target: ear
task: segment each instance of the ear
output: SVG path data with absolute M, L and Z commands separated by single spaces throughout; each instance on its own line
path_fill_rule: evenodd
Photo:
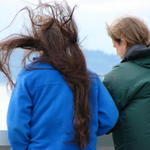
M 124 45 L 125 49 L 127 47 L 127 43 L 125 39 L 121 39 L 121 43 L 123 47 Z

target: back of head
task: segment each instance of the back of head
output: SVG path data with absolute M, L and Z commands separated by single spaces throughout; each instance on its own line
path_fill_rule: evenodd
M 123 39 L 125 40 L 127 44 L 127 48 L 129 48 L 133 46 L 134 45 L 138 44 L 147 45 L 149 44 L 150 36 L 149 30 L 146 24 L 140 19 L 136 17 L 130 16 L 125 16 L 127 17 L 122 17 L 115 20 L 111 25 L 107 25 L 107 31 L 109 35 L 112 39 L 113 40 L 119 43 L 120 41 L 121 43 L 121 39 Z
M 81 149 L 85 147 L 88 143 L 89 137 L 89 123 L 90 117 L 88 97 L 89 87 L 89 78 L 86 66 L 86 63 L 78 42 L 78 37 L 77 28 L 73 18 L 74 7 L 72 10 L 66 3 L 65 5 L 56 3 L 52 5 L 47 3 L 41 3 L 34 9 L 26 7 L 21 11 L 26 10 L 28 14 L 31 24 L 32 30 L 28 29 L 28 35 L 21 35 L 23 34 L 9 36 L 9 38 L 5 40 L 0 43 L 0 53 L 1 51 L 0 67 L 1 71 L 5 74 L 10 81 L 12 81 L 10 77 L 9 70 L 9 64 L 11 52 L 16 48 L 26 49 L 29 52 L 27 56 L 34 52 L 39 52 L 40 56 L 38 61 L 43 61 L 54 66 L 59 72 L 61 72 L 73 92 L 74 98 L 74 119 L 73 124 L 74 122 L 75 137 L 74 141 Z M 27 58 L 25 56 L 24 60 Z

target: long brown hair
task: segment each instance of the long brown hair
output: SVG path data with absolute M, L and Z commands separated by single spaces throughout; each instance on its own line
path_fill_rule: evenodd
M 1 56 L 0 63 L 0 69 L 6 76 L 12 85 L 13 83 L 10 74 L 10 70 L 9 66 L 10 56 L 14 48 L 20 48 L 28 51 L 28 55 L 23 59 L 25 61 L 27 57 L 31 55 L 31 53 L 35 52 L 39 52 L 41 56 L 39 57 L 38 61 L 44 61 L 52 65 L 60 72 L 61 72 L 73 92 L 74 98 L 74 119 L 73 121 L 75 133 L 75 137 L 74 141 L 82 150 L 88 144 L 89 140 L 89 131 L 90 111 L 88 97 L 89 88 L 90 84 L 89 77 L 84 56 L 79 46 L 77 27 L 73 18 L 73 14 L 75 7 L 71 10 L 71 9 L 65 2 L 65 5 L 56 3 L 52 5 L 48 3 L 41 3 L 34 9 L 27 7 L 21 10 L 27 10 L 28 14 L 31 24 L 31 31 L 28 30 L 28 34 L 26 35 L 21 34 L 9 36 L 7 39 L 0 42 L 0 52 Z
M 118 43 L 120 43 L 122 38 L 123 39 L 127 42 L 127 48 L 129 48 L 136 44 L 141 44 L 146 45 L 150 44 L 149 42 L 150 38 L 150 34 L 149 30 L 147 26 L 142 19 L 139 18 L 134 16 L 126 16 L 118 18 L 111 23 L 113 24 L 108 25 L 107 23 L 107 30 L 108 34 L 112 39 Z

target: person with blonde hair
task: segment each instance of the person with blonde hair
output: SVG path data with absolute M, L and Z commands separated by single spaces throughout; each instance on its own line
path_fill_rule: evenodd
M 150 35 L 149 30 L 146 24 L 139 17 L 128 16 L 117 19 L 111 24 L 107 26 L 108 35 L 111 37 L 113 44 L 116 49 L 118 55 L 121 57 L 122 61 L 116 66 L 105 76 L 104 83 L 107 88 L 111 94 L 118 108 L 120 113 L 120 117 L 118 122 L 116 126 L 113 131 L 113 138 L 115 150 L 150 150 L 150 49 L 149 45 Z

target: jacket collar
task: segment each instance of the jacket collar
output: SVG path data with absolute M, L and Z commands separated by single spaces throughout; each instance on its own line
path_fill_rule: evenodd
M 25 66 L 25 67 L 28 71 L 29 70 L 33 69 L 31 70 L 36 69 L 49 69 L 52 70 L 50 69 L 55 70 L 54 66 L 53 66 L 45 61 L 43 61 L 39 58 L 41 57 L 33 57 L 32 62 Z
M 135 60 L 140 58 L 144 58 L 145 57 L 150 56 L 150 47 L 145 46 L 147 45 L 142 45 L 136 44 L 138 45 L 135 45 L 128 49 L 124 57 L 121 62 L 127 62 L 125 61 Z

